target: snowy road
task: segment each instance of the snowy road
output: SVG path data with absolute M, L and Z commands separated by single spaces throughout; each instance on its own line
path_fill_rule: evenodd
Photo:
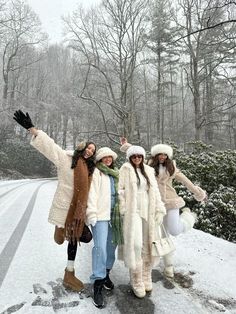
M 48 211 L 55 191 L 57 180 L 40 179 L 40 180 L 0 181 L 0 314 L 19 313 L 111 313 L 174 314 L 229 313 L 236 313 L 236 245 L 213 237 L 199 231 L 193 230 L 188 237 L 184 236 L 178 238 L 177 249 L 176 269 L 178 273 L 173 283 L 166 280 L 161 274 L 162 265 L 153 270 L 153 276 L 154 288 L 152 293 L 141 300 L 134 297 L 130 289 L 128 271 L 120 261 L 116 262 L 111 275 L 116 287 L 114 291 L 106 294 L 107 308 L 100 310 L 95 308 L 90 297 L 91 287 L 89 283 L 89 277 L 91 270 L 91 252 L 92 244 L 83 244 L 79 247 L 76 262 L 76 274 L 86 285 L 85 292 L 80 295 L 64 289 L 61 283 L 66 263 L 66 243 L 61 246 L 56 245 L 53 240 L 54 227 L 47 222 Z M 213 260 L 215 264 L 213 268 L 207 263 Z M 202 251 L 202 243 L 206 244 L 206 249 Z M 219 277 L 216 272 L 212 276 L 212 271 L 219 272 Z M 222 248 L 226 248 L 226 252 L 222 252 Z M 228 254 L 233 261 L 229 261 Z M 225 280 L 225 287 L 221 284 Z M 196 246 L 201 243 L 200 249 Z M 224 258 L 227 263 L 221 262 Z M 221 272 L 225 272 L 224 277 Z

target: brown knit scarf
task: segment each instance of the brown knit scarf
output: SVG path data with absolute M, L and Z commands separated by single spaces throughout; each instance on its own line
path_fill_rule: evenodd
M 74 191 L 73 196 L 68 212 L 65 224 L 65 236 L 67 240 L 73 242 L 78 241 L 82 233 L 86 217 L 86 211 L 88 195 L 89 190 L 91 182 L 92 176 L 89 176 L 88 168 L 85 160 L 81 157 L 80 157 L 74 170 Z

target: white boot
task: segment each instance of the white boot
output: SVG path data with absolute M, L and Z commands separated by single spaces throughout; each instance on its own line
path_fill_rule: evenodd
M 183 232 L 185 233 L 191 229 L 192 229 L 197 217 L 195 213 L 191 212 L 189 208 L 186 207 L 182 209 L 182 214 L 180 216 L 180 220 L 182 221 L 184 228 Z
M 163 256 L 164 268 L 164 272 L 163 272 L 166 277 L 174 278 L 174 274 L 173 259 L 174 255 L 172 251 L 171 253 L 167 254 L 168 255 Z
M 133 291 L 135 295 L 139 298 L 143 298 L 146 294 L 145 290 L 145 286 L 143 282 L 142 275 L 142 261 L 138 263 L 136 268 L 135 270 L 131 270 L 130 268 L 130 281 L 132 288 Z
M 147 257 L 149 256 L 145 256 L 143 259 L 143 271 L 142 275 L 143 281 L 145 287 L 145 291 L 148 292 L 152 291 L 152 263 L 150 262 L 150 258 Z

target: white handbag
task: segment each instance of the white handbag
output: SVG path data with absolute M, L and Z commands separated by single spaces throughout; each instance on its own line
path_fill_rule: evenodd
M 167 233 L 165 228 L 163 224 L 161 224 L 161 225 L 157 227 L 157 238 L 156 240 L 152 242 L 152 256 L 156 256 L 161 257 L 170 253 L 174 251 L 175 249 L 174 243 L 173 242 L 171 238 Z

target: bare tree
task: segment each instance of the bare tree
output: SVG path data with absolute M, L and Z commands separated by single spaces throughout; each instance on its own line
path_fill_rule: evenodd
M 64 20 L 71 35 L 73 36 L 70 45 L 76 50 L 81 53 L 86 60 L 84 64 L 88 70 L 88 74 L 85 81 L 87 85 L 81 90 L 80 97 L 91 101 L 102 109 L 105 107 L 100 104 L 110 107 L 119 124 L 121 123 L 122 127 L 118 127 L 119 132 L 127 136 L 132 140 L 136 134 L 136 121 L 135 106 L 136 92 L 134 89 L 134 79 L 135 71 L 138 65 L 138 53 L 143 50 L 144 43 L 142 37 L 144 30 L 143 24 L 147 5 L 147 1 L 139 0 L 104 0 L 101 9 L 92 10 L 85 14 L 81 8 L 71 17 Z M 101 87 L 102 93 L 97 94 L 93 93 L 89 89 L 90 85 L 96 74 L 97 72 L 97 78 Z
M 3 108 L 7 106 L 8 93 L 10 84 L 13 90 L 15 86 L 13 76 L 14 72 L 18 72 L 16 76 L 19 76 L 19 70 L 29 66 L 38 60 L 31 54 L 26 57 L 28 48 L 31 47 L 35 47 L 45 40 L 45 35 L 40 32 L 40 22 L 37 16 L 23 0 L 13 0 L 9 2 L 5 15 L 5 20 L 0 25 L 0 31 L 2 34 L 1 46 L 2 50 L 2 75 L 4 83 L 3 90 Z M 13 96 L 12 91 L 10 96 Z
M 180 17 L 177 22 L 182 32 L 182 39 L 190 59 L 189 65 L 186 68 L 186 72 L 188 80 L 188 84 L 193 96 L 194 112 L 195 138 L 198 141 L 201 137 L 201 132 L 204 126 L 209 125 L 209 113 L 213 114 L 213 82 L 213 74 L 217 67 L 223 63 L 223 60 L 228 58 L 234 48 L 235 44 L 231 38 L 226 38 L 232 32 L 222 27 L 217 33 L 210 29 L 207 31 L 194 33 L 195 29 L 199 29 L 206 28 L 208 23 L 217 23 L 228 13 L 223 11 L 224 7 L 219 7 L 219 1 L 217 0 L 212 1 L 208 0 L 202 1 L 201 3 L 195 0 L 180 0 L 179 3 L 185 23 L 185 26 L 179 22 L 181 19 Z M 210 141 L 212 140 L 212 131 L 209 126 L 206 134 Z M 208 98 L 204 105 L 201 95 L 205 85 L 205 96 Z

